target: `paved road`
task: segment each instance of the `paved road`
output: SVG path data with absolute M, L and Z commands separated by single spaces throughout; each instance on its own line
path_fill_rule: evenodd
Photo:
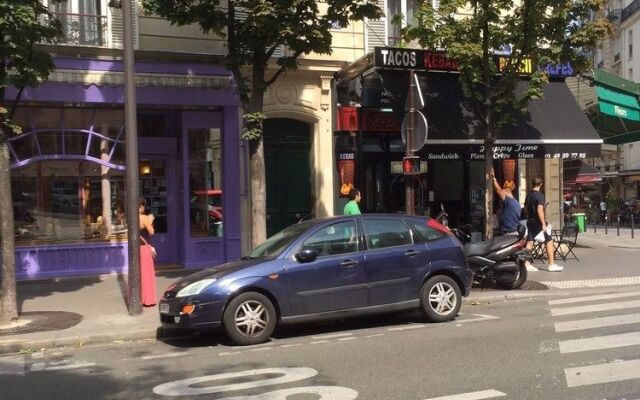
M 636 288 L 602 290 L 558 297 L 508 301 L 465 306 L 458 320 L 443 324 L 424 324 L 419 315 L 409 314 L 285 328 L 278 331 L 273 342 L 253 347 L 234 347 L 216 335 L 171 342 L 144 341 L 112 343 L 108 345 L 67 348 L 0 357 L 0 391 L 3 399 L 133 399 L 322 400 L 397 400 L 544 399 L 638 399 L 640 393 L 640 290 Z

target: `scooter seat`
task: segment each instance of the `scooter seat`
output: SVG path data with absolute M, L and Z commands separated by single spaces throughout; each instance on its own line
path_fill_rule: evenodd
M 489 241 L 484 241 L 472 243 L 468 243 L 464 245 L 464 251 L 467 256 L 481 255 L 485 255 L 493 251 L 495 251 L 508 246 L 508 245 L 512 244 L 518 240 L 517 236 L 509 235 L 496 237 Z

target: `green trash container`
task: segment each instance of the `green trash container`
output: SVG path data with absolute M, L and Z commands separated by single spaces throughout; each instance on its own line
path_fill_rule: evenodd
M 578 227 L 579 232 L 585 232 L 586 218 L 586 214 L 584 213 L 575 213 L 573 214 L 575 222 Z

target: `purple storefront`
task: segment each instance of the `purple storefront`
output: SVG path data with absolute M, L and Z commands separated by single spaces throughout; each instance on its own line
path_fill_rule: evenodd
M 19 280 L 53 277 L 122 273 L 127 270 L 127 222 L 124 217 L 127 191 L 126 182 L 123 75 L 123 62 L 72 58 L 55 58 L 56 70 L 38 89 L 26 90 L 14 119 L 22 128 L 23 133 L 10 139 L 12 189 L 16 234 L 16 275 Z M 236 259 L 240 256 L 240 189 L 245 176 L 240 173 L 239 101 L 233 90 L 231 74 L 223 67 L 210 64 L 145 62 L 140 60 L 136 65 L 139 166 L 139 192 L 147 201 L 150 211 L 156 216 L 153 243 L 158 252 L 156 264 L 201 268 Z M 15 97 L 15 90 L 7 90 L 7 101 Z

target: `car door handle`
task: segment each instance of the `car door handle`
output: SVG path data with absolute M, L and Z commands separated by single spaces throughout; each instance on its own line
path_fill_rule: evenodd
M 418 253 L 417 251 L 410 249 L 412 250 L 407 250 L 404 254 L 406 255 L 404 256 L 412 257 L 416 256 Z
M 340 265 L 343 267 L 345 267 L 349 268 L 355 266 L 357 263 L 358 262 L 350 259 L 346 259 L 348 260 L 344 260 Z

